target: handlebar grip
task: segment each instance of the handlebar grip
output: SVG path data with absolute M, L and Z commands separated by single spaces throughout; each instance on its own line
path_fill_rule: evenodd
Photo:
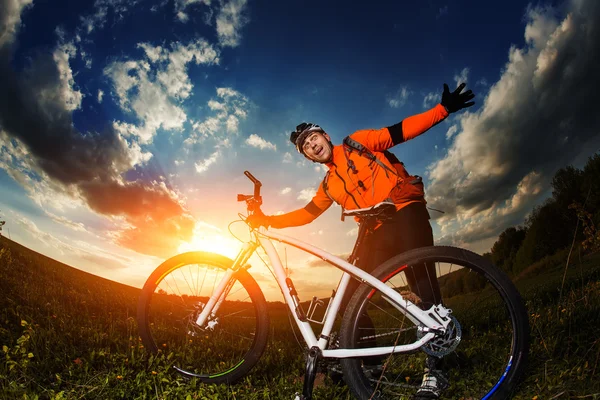
M 244 173 L 255 185 L 262 186 L 261 182 L 254 177 L 249 171 L 244 171 Z

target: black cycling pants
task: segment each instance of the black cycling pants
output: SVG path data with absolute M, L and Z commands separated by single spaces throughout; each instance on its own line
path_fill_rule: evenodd
M 434 245 L 433 235 L 428 211 L 423 203 L 412 203 L 396 212 L 391 220 L 387 221 L 366 237 L 358 250 L 358 259 L 356 265 L 365 271 L 370 272 L 387 260 L 394 256 L 415 248 Z M 410 290 L 422 299 L 421 308 L 426 309 L 441 302 L 441 295 L 435 272 L 435 265 L 431 264 L 424 265 L 409 266 L 405 273 Z M 344 310 L 360 283 L 356 280 L 352 279 L 342 301 L 342 310 Z

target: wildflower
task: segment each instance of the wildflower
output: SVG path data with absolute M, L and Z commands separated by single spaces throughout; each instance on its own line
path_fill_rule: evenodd
M 155 371 L 151 371 L 152 375 L 157 375 L 157 372 Z
M 120 375 L 118 375 L 117 374 L 116 379 L 121 380 L 124 378 Z

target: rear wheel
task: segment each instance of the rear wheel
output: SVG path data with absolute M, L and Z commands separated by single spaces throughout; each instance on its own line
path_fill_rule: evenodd
M 358 399 L 380 398 L 385 399 L 409 398 L 421 390 L 426 365 L 435 371 L 437 382 L 447 380 L 448 385 L 440 394 L 440 398 L 457 399 L 504 399 L 509 398 L 523 372 L 528 350 L 529 330 L 527 313 L 520 295 L 508 277 L 481 256 L 466 250 L 451 247 L 433 246 L 408 251 L 387 261 L 374 271 L 373 275 L 418 304 L 422 294 L 410 292 L 405 276 L 425 263 L 435 264 L 436 278 L 440 285 L 443 305 L 452 310 L 450 324 L 445 335 L 433 339 L 411 354 L 399 353 L 375 357 L 341 359 L 345 381 Z M 342 321 L 340 344 L 341 348 L 353 348 L 410 344 L 422 336 L 417 326 L 388 302 L 378 291 L 363 283 L 352 298 Z M 431 305 L 421 304 L 422 309 L 429 309 Z
M 233 265 L 233 261 L 220 255 L 201 252 L 191 252 L 176 256 L 166 261 L 155 270 L 144 285 L 138 305 L 138 325 L 143 344 L 153 353 L 164 353 L 174 361 L 174 368 L 184 375 L 198 377 L 204 382 L 217 383 L 231 383 L 247 374 L 260 358 L 266 346 L 269 320 L 265 298 L 255 280 L 243 269 L 235 273 L 228 294 L 215 315 L 203 326 L 197 326 L 196 320 L 227 270 Z

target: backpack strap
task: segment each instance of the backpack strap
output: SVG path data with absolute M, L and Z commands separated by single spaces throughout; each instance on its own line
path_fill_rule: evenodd
M 334 202 L 336 202 L 335 201 L 330 194 L 328 190 L 328 181 L 330 173 L 328 170 L 323 180 L 323 188 L 326 195 Z
M 323 180 L 323 188 L 326 195 L 335 203 L 335 201 L 328 191 L 328 180 L 330 175 L 330 171 L 327 171 L 327 172 Z M 341 208 L 341 221 L 345 221 L 344 213 L 344 209 L 343 205 L 340 204 Z
M 344 138 L 343 143 L 346 147 L 350 149 L 350 153 L 351 151 L 356 150 L 359 156 L 363 156 L 371 160 L 371 162 L 375 162 L 385 170 L 390 172 L 395 175 L 398 176 L 397 172 L 386 165 L 380 160 L 366 147 L 362 144 L 348 136 Z

